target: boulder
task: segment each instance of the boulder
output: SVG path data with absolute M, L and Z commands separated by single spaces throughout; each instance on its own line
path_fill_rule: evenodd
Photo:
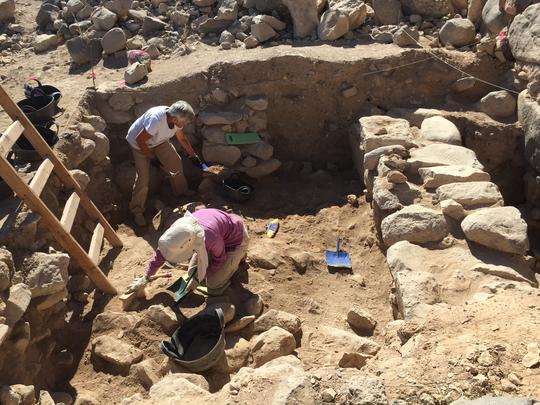
M 44 52 L 50 49 L 54 48 L 58 45 L 60 41 L 57 35 L 41 34 L 42 35 L 37 35 L 33 43 L 33 47 L 35 52 Z
M 245 169 L 245 172 L 248 176 L 256 179 L 264 177 L 271 174 L 276 171 L 281 167 L 281 163 L 278 159 L 273 158 L 266 161 L 259 162 L 256 166 Z
M 83 33 L 87 31 L 92 26 L 92 22 L 88 20 L 85 20 L 69 25 L 69 30 L 72 36 L 76 36 L 83 35 Z
M 113 12 L 117 15 L 119 19 L 123 20 L 127 18 L 133 2 L 133 0 L 109 0 L 104 3 L 104 6 L 109 10 Z
M 251 35 L 260 43 L 264 42 L 278 35 L 276 32 L 269 24 L 262 22 L 261 23 L 251 24 Z
M 70 39 L 66 41 L 66 45 L 71 58 L 75 64 L 97 63 L 101 57 L 102 51 L 101 42 L 98 38 L 90 39 L 83 36 L 77 36 L 77 37 Z
M 236 21 L 238 14 L 238 0 L 221 0 L 220 5 L 218 9 L 217 18 L 223 20 Z
M 394 44 L 401 47 L 416 46 L 419 40 L 420 36 L 418 30 L 407 26 L 403 26 L 405 27 L 401 27 L 392 34 L 392 39 Z
M 409 205 L 413 203 L 422 196 L 421 195 L 420 189 L 415 185 L 411 183 L 393 184 L 388 181 L 387 177 L 378 177 L 374 180 L 372 191 L 374 204 L 383 211 L 392 212 L 396 211 L 404 205 Z
M 278 357 L 289 355 L 296 349 L 296 342 L 293 335 L 289 332 L 277 326 L 274 326 L 254 339 L 251 352 L 255 366 L 258 367 Z
M 222 309 L 224 316 L 224 320 L 225 324 L 230 323 L 234 318 L 236 314 L 236 308 L 233 304 L 226 302 L 220 302 L 218 303 L 210 304 L 206 306 L 202 312 L 207 313 L 213 314 L 217 308 Z
M 524 91 L 520 93 L 518 100 L 518 117 L 525 136 L 524 146 L 525 144 L 525 155 L 530 165 L 538 172 L 540 172 L 540 105 Z
M 0 248 L 0 293 L 10 287 L 11 281 L 11 277 L 14 271 L 14 264 L 11 252 L 5 249 Z
M 449 199 L 448 200 L 444 200 L 440 202 L 440 206 L 444 215 L 446 215 L 458 221 L 460 221 L 467 215 L 462 205 L 453 200 Z
M 432 189 L 437 188 L 443 185 L 454 183 L 473 182 L 488 182 L 491 180 L 489 174 L 481 170 L 472 167 L 466 166 L 450 165 L 452 166 L 436 166 L 425 168 L 420 168 L 419 173 L 423 181 L 424 187 Z
M 67 12 L 72 14 L 75 15 L 84 8 L 86 4 L 85 1 L 81 0 L 69 0 L 66 5 Z
M 502 90 L 489 93 L 480 100 L 480 110 L 493 118 L 503 118 L 512 116 L 516 111 L 516 98 L 509 92 L 505 90 Z
M 482 16 L 482 12 L 484 5 L 484 0 L 469 0 L 468 2 L 467 13 L 467 18 L 471 21 L 477 26 L 481 20 Z
M 0 386 L 0 403 L 7 405 L 33 405 L 36 403 L 35 390 L 34 386 L 30 385 L 15 384 L 10 386 Z
M 257 333 L 263 332 L 268 330 L 275 326 L 277 326 L 289 332 L 294 335 L 301 331 L 301 320 L 295 315 L 282 311 L 271 309 L 265 313 L 256 320 L 254 324 L 254 332 Z
M 291 355 L 274 359 L 258 368 L 243 367 L 236 375 L 232 376 L 230 381 L 219 393 L 214 403 L 225 404 L 229 403 L 258 404 L 270 403 L 275 404 L 313 404 L 317 402 L 312 390 L 309 377 L 302 367 L 302 363 L 294 356 Z
M 274 149 L 273 146 L 263 141 L 257 143 L 248 145 L 243 148 L 244 152 L 248 153 L 254 157 L 263 160 L 268 160 L 272 157 Z
M 251 346 L 249 342 L 242 337 L 236 336 L 227 335 L 226 338 L 225 354 L 227 359 L 227 363 L 229 367 L 229 373 L 235 373 L 247 364 L 249 356 L 251 350 Z
M 476 85 L 477 81 L 474 77 L 464 77 L 455 81 L 451 86 L 452 90 L 458 92 L 463 92 L 471 89 Z
M 402 16 L 402 12 L 401 5 L 400 1 L 396 0 L 373 0 L 372 4 L 375 14 L 375 20 L 381 25 L 397 25 L 401 22 Z
M 19 321 L 26 311 L 31 302 L 32 294 L 28 286 L 22 283 L 21 283 L 10 286 L 9 295 L 4 299 L 5 303 L 5 307 L 3 315 L 6 319 L 8 325 L 12 326 Z
M 133 95 L 127 92 L 115 92 L 108 100 L 109 105 L 116 110 L 121 111 L 128 111 L 135 105 L 135 101 Z M 103 132 L 103 130 L 99 130 L 99 132 Z M 81 132 L 81 136 L 86 137 L 82 134 Z M 91 139 L 93 137 L 87 137 Z
M 475 182 L 453 183 L 440 186 L 436 191 L 436 195 L 439 201 L 451 199 L 459 203 L 466 209 L 471 209 L 496 205 L 503 205 L 503 198 L 498 188 L 494 183 L 486 181 L 473 181 Z
M 94 9 L 91 15 L 91 20 L 94 25 L 95 29 L 99 31 L 108 31 L 113 28 L 117 21 L 117 15 L 111 11 L 104 7 L 98 7 Z
M 160 377 L 159 369 L 159 365 L 152 359 L 147 359 L 135 364 L 131 367 L 130 371 L 139 381 L 144 388 L 148 390 L 155 384 L 159 381 Z
M 13 19 L 15 15 L 15 11 L 16 9 L 15 4 L 15 0 L 0 0 L 0 21 L 4 21 Z
M 356 330 L 361 333 L 366 334 L 372 334 L 378 322 L 365 310 L 356 304 L 354 304 L 347 314 L 347 322 Z
M 525 9 L 523 13 L 516 15 L 510 26 L 509 33 L 509 41 L 513 56 L 517 60 L 536 64 L 540 64 L 540 41 L 537 39 L 540 38 L 540 4 L 532 4 Z
M 401 2 L 403 11 L 408 15 L 415 14 L 420 15 L 426 17 L 434 17 L 439 18 L 453 12 L 454 10 L 451 0 L 402 0 Z
M 320 40 L 327 41 L 332 41 L 337 39 L 343 36 L 350 31 L 348 15 L 339 10 L 327 10 L 322 16 L 318 28 L 318 36 Z
M 359 136 L 362 147 L 366 153 L 383 146 L 400 145 L 407 147 L 411 147 L 410 127 L 408 121 L 403 119 L 376 115 L 359 118 L 360 129 Z
M 353 30 L 359 28 L 365 21 L 367 17 L 367 6 L 363 1 L 359 0 L 329 0 L 329 10 L 338 10 L 347 15 L 349 22 L 349 30 Z
M 26 275 L 25 280 L 26 285 L 29 287 L 32 294 L 32 298 L 58 293 L 66 289 L 68 278 L 68 268 L 70 261 L 69 255 L 62 253 L 49 254 L 37 252 L 24 260 L 22 267 Z
M 384 218 L 381 224 L 381 231 L 383 240 L 386 246 L 390 246 L 399 241 L 405 240 L 418 243 L 436 242 L 442 240 L 448 233 L 446 222 L 442 213 L 419 205 L 410 205 Z
M 107 54 L 112 54 L 118 51 L 122 50 L 126 48 L 126 41 L 127 41 L 125 33 L 122 29 L 117 27 L 110 30 L 105 34 L 101 40 L 103 51 Z
M 131 365 L 142 360 L 143 356 L 143 352 L 135 347 L 111 336 L 104 335 L 97 338 L 92 341 L 92 354 L 103 360 L 112 366 L 116 372 L 122 373 L 129 370 Z
M 203 137 L 205 141 L 207 141 L 212 144 L 217 144 L 226 145 L 225 135 L 226 131 L 222 129 L 222 126 L 204 126 L 201 131 Z
M 270 25 L 274 30 L 278 31 L 282 31 L 286 29 L 286 23 L 280 20 L 273 16 L 269 15 L 256 15 L 252 20 L 254 24 L 260 23 L 264 23 Z M 252 99 L 266 99 L 266 97 L 260 97 L 255 96 L 250 98 Z M 264 109 L 259 109 L 259 111 L 266 110 L 266 108 L 262 108 Z
M 87 115 L 83 117 L 83 121 L 91 125 L 95 131 L 104 132 L 107 126 L 107 124 L 105 120 L 101 117 L 96 115 Z
M 54 146 L 54 150 L 59 153 L 61 159 L 68 169 L 74 169 L 80 166 L 93 152 L 96 146 L 92 140 L 82 138 L 77 132 L 65 132 L 59 136 L 59 141 Z
M 121 330 L 125 332 L 129 331 L 139 326 L 141 320 L 139 316 L 131 313 L 119 312 L 108 312 L 103 312 L 97 315 L 92 325 L 92 335 L 96 335 Z
M 95 144 L 95 148 L 92 154 L 90 155 L 89 160 L 95 164 L 100 163 L 106 159 L 109 154 L 110 150 L 110 142 L 108 138 L 105 134 L 96 131 L 92 139 Z
M 482 12 L 482 21 L 483 23 L 492 35 L 498 35 L 502 29 L 506 27 L 506 22 L 504 16 L 504 12 L 501 11 L 499 5 L 499 0 L 487 0 L 484 5 Z
M 224 329 L 226 333 L 234 333 L 239 331 L 243 329 L 252 323 L 253 323 L 256 318 L 254 315 L 248 315 L 250 316 L 245 316 L 237 320 L 230 322 Z
M 283 4 L 287 7 L 293 20 L 294 34 L 295 38 L 302 38 L 310 36 L 312 32 L 316 30 L 319 23 L 317 4 L 317 0 L 283 0 Z
M 321 325 L 318 331 L 309 332 L 307 337 L 309 348 L 315 350 L 320 353 L 318 360 L 323 365 L 329 365 L 345 367 L 361 368 L 369 357 L 374 355 L 379 351 L 380 347 L 377 343 L 367 338 L 361 337 L 353 333 L 338 329 Z
M 446 144 L 432 144 L 410 151 L 410 157 L 407 162 L 409 163 L 411 170 L 415 171 L 422 167 L 442 166 L 455 165 L 466 166 L 476 168 L 482 170 L 483 168 L 482 164 L 477 160 L 475 152 L 471 150 L 461 146 Z
M 146 78 L 148 74 L 148 69 L 146 65 L 138 62 L 135 63 L 128 67 L 124 74 L 124 79 L 127 85 L 131 85 L 139 82 Z
M 511 253 L 524 255 L 529 249 L 529 243 L 527 235 L 527 224 L 522 218 L 520 212 L 516 207 L 505 207 L 487 208 L 479 210 L 467 216 L 461 223 L 461 227 L 467 239 L 495 250 Z
M 51 24 L 60 16 L 60 11 L 59 7 L 51 3 L 42 3 L 36 16 L 36 22 L 39 27 L 44 30 Z
M 205 125 L 230 125 L 242 120 L 242 114 L 234 112 L 203 112 L 199 114 L 200 121 Z
M 254 295 L 247 299 L 243 304 L 245 312 L 248 315 L 253 315 L 257 317 L 260 315 L 263 309 L 264 305 L 264 303 L 262 299 L 259 294 L 254 294 Z
M 363 164 L 364 170 L 375 170 L 379 163 L 380 157 L 395 154 L 404 157 L 408 157 L 408 151 L 404 146 L 400 145 L 390 145 L 388 146 L 383 146 L 372 150 L 364 155 L 364 159 Z
M 458 128 L 450 121 L 443 117 L 439 116 L 434 116 L 424 120 L 421 125 L 421 134 L 424 139 L 429 141 L 457 145 L 461 145 L 462 142 L 461 135 Z
M 143 20 L 142 30 L 144 35 L 146 35 L 155 32 L 164 30 L 167 26 L 167 24 L 160 20 L 160 19 L 148 16 L 146 16 Z
M 176 329 L 179 325 L 176 315 L 172 309 L 168 307 L 164 307 L 163 305 L 151 305 L 145 313 L 145 316 L 153 322 L 161 327 L 161 328 L 166 334 L 171 335 Z
M 455 47 L 460 47 L 471 44 L 475 41 L 476 30 L 473 22 L 468 19 L 462 18 L 454 18 L 447 21 L 442 27 L 439 32 L 439 39 L 443 45 L 451 45 Z
M 203 157 L 205 161 L 222 164 L 228 167 L 234 166 L 238 161 L 241 157 L 241 152 L 239 148 L 235 146 L 231 145 L 226 145 L 212 144 L 204 143 L 202 151 Z
M 195 404 L 202 403 L 213 403 L 212 396 L 207 390 L 203 389 L 177 374 L 166 374 L 166 376 L 150 388 L 149 393 L 150 398 L 153 404 L 159 404 L 170 405 L 178 403 L 179 393 L 181 393 L 182 398 L 182 402 Z
M 249 96 L 251 97 L 246 97 L 245 102 L 246 105 L 253 110 L 258 111 L 263 111 L 267 110 L 268 106 L 268 98 L 264 96 Z

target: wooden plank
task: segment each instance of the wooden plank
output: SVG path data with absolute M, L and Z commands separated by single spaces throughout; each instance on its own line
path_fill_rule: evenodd
M 41 164 L 35 174 L 31 181 L 29 186 L 36 195 L 39 196 L 43 190 L 52 171 L 54 166 L 52 162 L 48 159 L 45 159 Z
M 3 135 L 0 139 L 0 154 L 5 158 L 13 146 L 22 134 L 24 130 L 23 125 L 18 120 L 14 120 L 6 130 Z
M 91 219 L 101 224 L 104 228 L 104 235 L 113 247 L 120 247 L 123 245 L 121 240 L 106 219 L 97 208 L 92 201 L 80 187 L 77 182 L 43 139 L 27 117 L 13 101 L 6 92 L 4 88 L 0 84 L 0 104 L 13 121 L 18 120 L 23 125 L 25 136 L 39 154 L 44 158 L 49 158 L 54 165 L 54 172 L 60 179 L 63 184 L 69 189 L 76 191 L 80 198 L 80 203 L 83 208 Z
M 20 198 L 24 200 L 31 210 L 41 215 L 41 220 L 55 238 L 69 254 L 81 267 L 100 290 L 107 294 L 116 295 L 117 291 L 100 269 L 91 260 L 85 251 L 73 237 L 64 228 L 60 222 L 56 217 L 43 202 L 29 187 L 19 176 L 15 170 L 3 156 L 0 156 L 0 175 L 4 180 Z
M 98 266 L 103 239 L 104 233 L 104 229 L 102 225 L 98 223 L 95 228 L 93 233 L 89 250 L 88 254 L 91 260 Z
M 74 191 L 71 195 L 67 201 L 64 208 L 61 219 L 60 221 L 66 231 L 66 232 L 70 233 L 78 209 L 80 198 Z

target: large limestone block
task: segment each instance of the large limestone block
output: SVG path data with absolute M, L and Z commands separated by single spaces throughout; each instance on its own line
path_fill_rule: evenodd
M 254 326 L 254 332 L 257 333 L 266 331 L 270 329 L 275 326 L 282 328 L 293 334 L 298 333 L 301 329 L 301 320 L 295 315 L 282 311 L 271 309 L 265 313 L 255 321 Z
M 362 337 L 350 332 L 326 326 L 321 325 L 317 331 L 312 331 L 307 334 L 309 349 L 312 349 L 319 353 L 317 360 L 324 365 L 331 365 L 343 367 L 350 367 L 359 368 L 363 366 L 368 358 L 375 355 L 379 351 L 380 347 L 377 343 L 368 338 Z
M 461 47 L 473 43 L 475 39 L 476 31 L 474 23 L 468 19 L 462 18 L 455 18 L 450 20 L 449 20 L 444 24 L 439 33 L 440 42 L 444 45 L 451 45 L 455 47 Z
M 419 169 L 419 173 L 423 181 L 424 188 L 437 188 L 443 185 L 454 183 L 469 182 L 477 181 L 488 182 L 491 180 L 490 175 L 482 170 L 467 166 L 452 165 L 450 166 L 436 166 Z
M 421 134 L 424 139 L 429 141 L 450 144 L 457 145 L 461 145 L 462 143 L 461 135 L 458 128 L 450 121 L 443 117 L 437 116 L 426 118 L 421 125 Z
M 516 16 L 512 22 L 509 32 L 509 37 L 510 45 L 514 58 L 520 61 L 538 64 L 540 64 L 540 4 L 533 4 L 526 8 L 524 12 Z
M 114 367 L 119 372 L 123 372 L 129 369 L 132 364 L 140 361 L 143 357 L 143 352 L 137 348 L 129 344 L 111 336 L 103 335 L 93 340 L 92 345 L 92 354 L 102 359 Z
M 383 146 L 400 145 L 407 147 L 412 146 L 412 141 L 410 137 L 410 129 L 408 121 L 404 119 L 394 118 L 386 116 L 376 115 L 359 118 L 360 130 L 360 138 L 365 154 L 375 149 Z
M 367 8 L 365 3 L 361 0 L 329 0 L 329 6 L 330 10 L 338 10 L 346 14 L 349 22 L 349 29 L 352 30 L 359 28 L 365 22 L 367 15 Z
M 162 379 L 151 387 L 148 394 L 155 404 L 169 405 L 178 404 L 179 402 L 179 396 L 181 396 L 181 402 L 186 404 L 211 403 L 215 403 L 212 399 L 212 395 L 207 391 L 177 374 L 173 373 L 167 375 Z
M 369 152 L 364 155 L 364 170 L 375 170 L 379 163 L 380 158 L 383 156 L 394 154 L 398 155 L 402 157 L 407 157 L 408 153 L 407 149 L 401 145 L 391 145 L 377 148 Z
M 10 20 L 10 19 L 14 18 L 16 9 L 14 0 L 0 0 L 0 21 Z
M 70 261 L 69 255 L 63 253 L 51 254 L 37 252 L 23 261 L 23 268 L 26 274 L 25 282 L 31 290 L 33 298 L 58 293 L 65 289 L 68 281 L 68 268 Z
M 7 324 L 11 326 L 18 322 L 27 310 L 31 300 L 31 292 L 27 285 L 21 283 L 10 286 L 9 295 L 4 298 L 6 306 L 3 315 L 7 319 Z
M 219 163 L 229 167 L 233 166 L 239 160 L 241 156 L 241 152 L 239 148 L 235 146 L 231 145 L 226 145 L 212 144 L 204 143 L 202 152 L 205 160 L 210 162 Z
M 471 209 L 496 205 L 503 206 L 504 200 L 498 188 L 494 183 L 485 181 L 474 181 L 476 182 L 457 183 L 453 183 L 440 186 L 436 191 L 436 195 L 439 201 L 451 199 L 459 203 L 466 209 Z
M 401 20 L 402 16 L 401 3 L 397 0 L 373 0 L 373 8 L 375 12 L 375 18 L 377 22 L 381 25 L 398 25 Z
M 96 30 L 107 31 L 113 28 L 116 23 L 117 19 L 118 18 L 116 14 L 104 7 L 98 7 L 92 12 L 91 17 L 92 22 Z
M 518 209 L 514 207 L 497 207 L 481 209 L 469 215 L 462 221 L 461 226 L 464 233 L 467 239 L 478 243 L 493 249 L 509 253 L 524 254 L 529 250 L 529 243 L 527 235 L 527 224 L 522 218 Z
M 260 404 L 284 404 L 303 403 L 308 404 L 317 403 L 308 374 L 303 370 L 302 363 L 295 357 L 290 355 L 275 359 L 258 368 L 242 367 L 238 373 L 231 377 L 231 381 L 220 390 L 214 403 L 224 404 L 231 403 Z
M 482 12 L 482 21 L 483 23 L 491 34 L 496 35 L 500 33 L 500 32 L 506 25 L 504 14 L 500 9 L 499 4 L 499 0 L 487 0 L 484 5 Z
M 437 242 L 444 238 L 448 232 L 446 222 L 442 213 L 419 205 L 411 205 L 384 218 L 381 224 L 381 229 L 383 240 L 386 246 L 390 246 L 397 242 L 404 240 L 418 243 Z
M 293 20 L 294 32 L 294 37 L 301 38 L 309 36 L 317 29 L 319 22 L 317 7 L 317 0 L 283 0 L 283 4 L 287 7 Z
M 410 157 L 408 162 L 412 170 L 414 170 L 422 167 L 441 166 L 456 165 L 467 166 L 477 168 L 482 170 L 483 166 L 477 159 L 476 155 L 473 151 L 461 146 L 445 144 L 432 144 L 410 151 Z
M 484 96 L 480 101 L 480 109 L 489 116 L 493 118 L 497 118 L 501 117 L 503 118 L 512 116 L 516 110 L 516 98 L 509 92 L 505 90 L 491 92 Z
M 255 365 L 258 367 L 278 357 L 285 356 L 292 353 L 296 347 L 296 342 L 293 335 L 289 332 L 277 326 L 274 326 L 260 335 L 254 340 L 251 352 Z
M 344 35 L 349 32 L 349 20 L 346 14 L 339 10 L 327 10 L 323 15 L 319 24 L 318 29 L 318 36 L 320 40 L 327 41 L 332 41 L 338 39 Z

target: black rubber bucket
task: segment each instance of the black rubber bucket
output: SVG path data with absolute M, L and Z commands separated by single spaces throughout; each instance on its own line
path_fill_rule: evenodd
M 49 85 L 44 85 L 37 79 L 32 78 L 27 81 L 24 86 L 24 91 L 25 97 L 29 99 L 35 96 L 52 96 L 54 99 L 54 103 L 55 107 L 59 107 L 58 106 L 59 101 L 62 96 L 61 91 L 57 88 L 53 86 Z M 38 84 L 36 87 L 32 87 L 29 83 L 30 81 L 34 81 Z
M 56 108 L 55 107 L 54 96 L 33 96 L 18 102 L 17 104 L 29 119 L 34 123 L 40 124 L 45 123 L 49 121 L 54 117 Z
M 51 147 L 55 145 L 58 141 L 58 134 L 59 126 L 52 120 L 42 125 L 35 125 L 35 127 L 46 142 Z M 34 150 L 34 149 L 30 142 L 22 135 L 16 142 L 17 146 L 24 150 Z M 51 128 L 54 124 L 56 130 L 52 130 Z
M 225 195 L 230 199 L 237 202 L 243 202 L 249 200 L 254 190 L 253 186 L 243 181 L 236 175 L 232 175 L 227 179 L 223 180 L 222 184 Z
M 224 353 L 225 348 L 224 327 L 224 315 L 222 310 L 218 308 L 213 313 L 204 313 L 196 315 L 187 321 L 173 333 L 170 341 L 162 341 L 159 346 L 163 353 L 170 357 L 179 365 L 193 372 L 200 372 L 210 368 L 216 364 Z

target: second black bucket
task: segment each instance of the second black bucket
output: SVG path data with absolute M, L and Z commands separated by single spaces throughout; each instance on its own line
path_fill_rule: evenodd
M 228 198 L 237 202 L 243 202 L 249 200 L 254 190 L 253 186 L 243 181 L 236 175 L 232 175 L 232 176 L 222 181 L 223 189 L 225 194 Z
M 40 124 L 41 123 L 45 123 L 49 121 L 54 117 L 55 113 L 55 101 L 54 97 L 50 96 L 33 96 L 33 97 L 19 101 L 17 104 L 29 119 L 34 123 Z

